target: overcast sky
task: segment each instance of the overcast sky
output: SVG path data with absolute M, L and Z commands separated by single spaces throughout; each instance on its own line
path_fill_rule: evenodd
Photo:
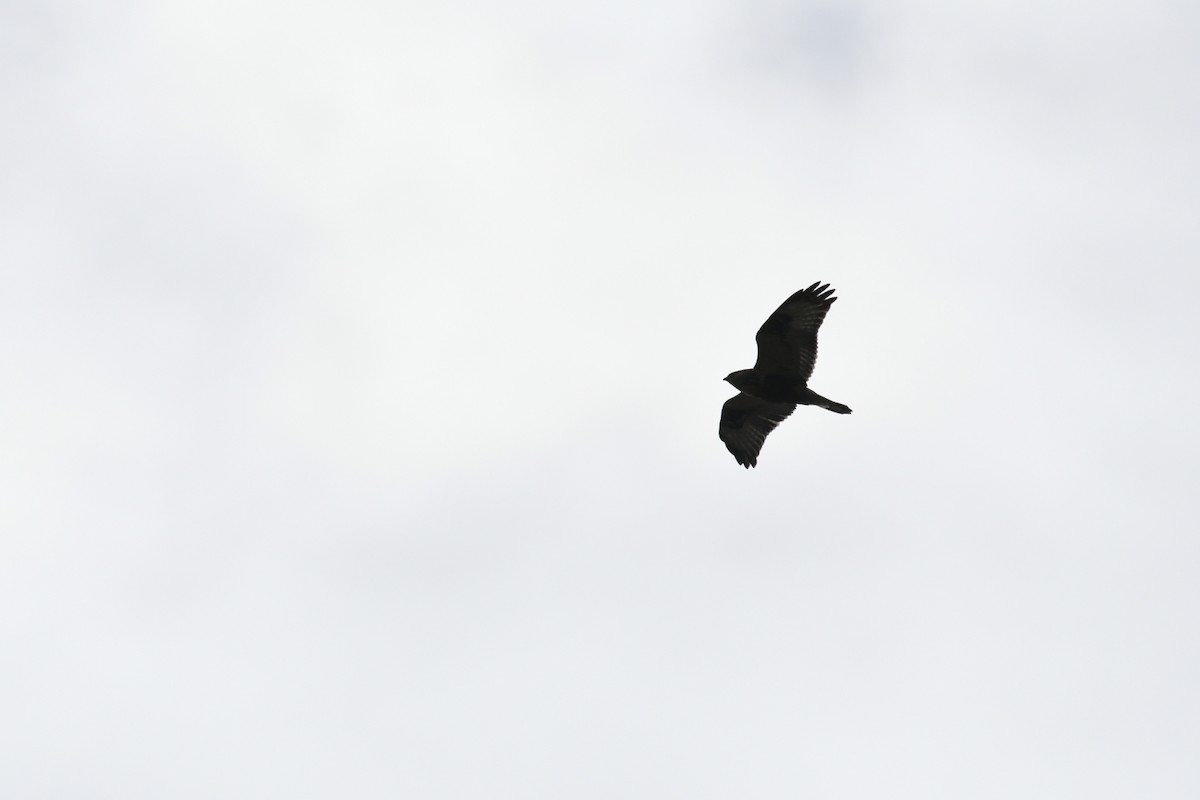
M 1200 268 L 1200 6 L 1190 2 L 694 0 L 470 3 L 17 0 L 0 9 L 0 365 L 0 796 L 15 798 L 522 798 L 1194 798 L 1200 795 Z M 803 406 L 768 439 L 756 470 L 742 470 L 716 437 L 727 372 L 754 364 L 754 330 L 787 295 L 819 279 L 837 288 L 811 386 L 855 410 L 851 417 Z

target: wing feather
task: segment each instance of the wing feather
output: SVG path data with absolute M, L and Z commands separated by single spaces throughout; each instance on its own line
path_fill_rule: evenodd
M 748 468 L 755 466 L 766 436 L 794 411 L 796 404 L 763 401 L 740 392 L 725 402 L 722 408 L 719 430 L 719 436 L 738 463 Z
M 811 377 L 817 354 L 817 332 L 836 297 L 829 285 L 818 282 L 791 296 L 770 316 L 757 333 L 758 357 L 754 368 L 766 373 L 795 376 L 806 382 Z

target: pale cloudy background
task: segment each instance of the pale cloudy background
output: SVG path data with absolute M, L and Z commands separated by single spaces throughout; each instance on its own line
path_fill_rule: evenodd
M 1190 2 L 649 2 L 15 2 L 0 4 L 0 359 L 6 376 L 0 398 L 0 796 L 8 798 L 1195 798 L 1200 792 L 1200 321 L 1200 7 Z M 785 296 L 819 278 L 841 295 L 825 325 L 814 387 L 856 409 L 850 418 L 802 408 L 768 440 L 758 470 L 741 470 L 715 436 L 727 372 L 753 364 L 753 331 Z

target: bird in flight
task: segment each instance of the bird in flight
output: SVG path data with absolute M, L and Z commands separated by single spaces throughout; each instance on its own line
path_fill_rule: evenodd
M 754 368 L 733 372 L 724 379 L 739 390 L 739 394 L 726 401 L 722 408 L 718 435 L 738 462 L 747 469 L 755 466 L 766 436 L 795 410 L 797 404 L 816 405 L 839 414 L 851 414 L 851 408 L 821 396 L 807 387 L 817 356 L 817 332 L 836 297 L 829 285 L 818 282 L 791 296 L 767 319 L 756 335 L 758 355 Z

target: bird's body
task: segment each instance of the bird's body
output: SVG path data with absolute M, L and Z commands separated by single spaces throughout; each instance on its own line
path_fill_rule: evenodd
M 740 390 L 739 394 L 727 400 L 722 409 L 719 436 L 738 462 L 747 468 L 754 466 L 766 436 L 799 405 L 815 405 L 840 414 L 852 413 L 849 407 L 823 397 L 806 386 L 816 361 L 817 331 L 835 298 L 829 286 L 818 282 L 788 298 L 766 321 L 757 333 L 758 358 L 753 368 L 733 372 L 724 379 Z
M 838 413 L 851 413 L 848 407 L 823 397 L 807 387 L 805 381 L 790 375 L 748 369 L 735 372 L 725 379 L 746 395 L 760 400 L 777 403 L 790 403 L 796 405 L 816 405 Z

